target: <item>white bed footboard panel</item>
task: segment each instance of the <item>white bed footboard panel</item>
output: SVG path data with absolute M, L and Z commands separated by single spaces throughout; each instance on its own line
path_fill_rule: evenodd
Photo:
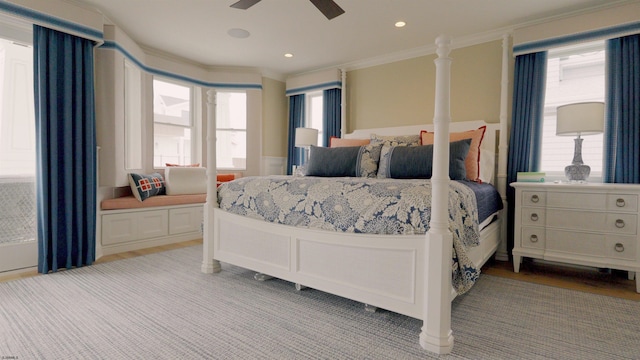
M 425 236 L 393 236 L 340 233 L 278 225 L 244 217 L 215 209 L 215 221 L 214 252 L 216 260 L 239 266 L 289 281 L 416 318 L 422 319 L 422 289 L 424 268 L 420 261 L 424 248 Z
M 407 236 L 343 233 L 294 227 L 270 223 L 229 213 L 216 208 L 214 218 L 214 256 L 216 260 L 249 269 L 288 281 L 423 320 L 423 289 L 425 269 L 424 264 L 418 260 L 424 258 L 426 235 Z M 495 252 L 499 242 L 500 224 L 500 219 L 482 230 L 480 245 L 468 250 L 467 254 L 478 267 L 482 266 Z M 456 294 L 452 289 L 452 300 Z

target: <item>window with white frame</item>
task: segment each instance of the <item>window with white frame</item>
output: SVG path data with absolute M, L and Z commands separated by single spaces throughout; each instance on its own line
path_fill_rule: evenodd
M 306 102 L 305 127 L 317 129 L 318 131 L 318 137 L 317 146 L 323 146 L 323 91 L 317 91 L 317 92 L 306 93 Z
M 193 116 L 193 87 L 165 79 L 154 78 L 153 83 L 154 133 L 154 168 L 163 167 L 167 164 L 187 165 L 191 164 L 195 153 L 194 143 L 195 123 Z
M 246 170 L 247 144 L 247 96 L 246 91 L 216 91 L 216 164 L 218 169 L 227 170 Z
M 572 163 L 574 152 L 574 137 L 556 136 L 556 110 L 558 106 L 575 103 L 594 101 L 604 101 L 605 91 L 605 46 L 604 41 L 597 41 L 553 49 L 548 52 L 545 100 L 541 161 L 541 171 L 546 172 L 548 178 L 564 179 L 564 167 Z M 602 177 L 603 151 L 603 134 L 583 136 L 582 152 L 583 162 L 591 167 L 591 173 L 589 179 L 596 179 Z

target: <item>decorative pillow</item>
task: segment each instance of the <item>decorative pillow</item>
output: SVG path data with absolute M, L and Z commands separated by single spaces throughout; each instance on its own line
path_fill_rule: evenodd
M 167 195 L 177 195 L 198 194 L 207 193 L 207 169 L 203 167 L 181 167 L 168 167 L 164 170 L 165 186 Z
M 389 166 L 384 169 L 387 178 L 408 179 L 422 178 L 427 179 L 432 177 L 433 155 L 433 145 L 424 145 L 422 146 L 404 146 L 392 147 L 390 151 L 389 162 Z M 465 159 L 469 151 L 471 139 L 467 139 L 459 141 L 450 142 L 449 172 L 449 178 L 452 180 L 462 180 L 466 178 L 466 174 Z
M 198 167 L 201 165 L 198 163 L 194 164 L 182 165 L 169 163 L 165 163 L 165 166 L 168 167 Z
M 132 173 L 128 173 L 129 183 L 133 194 L 137 200 L 142 201 L 152 196 L 165 194 L 165 183 L 161 174 L 155 173 L 148 175 L 144 175 Z
M 361 147 L 358 146 L 333 148 L 319 147 L 311 145 L 310 150 L 309 159 L 307 163 L 307 167 L 306 176 L 339 177 L 347 176 L 354 177 L 358 173 L 357 169 L 358 159 Z
M 358 160 L 359 168 L 359 177 L 366 177 L 375 178 L 377 175 L 381 152 L 382 144 L 370 144 L 362 147 L 360 149 Z
M 471 143 L 468 155 L 465 161 L 466 170 L 468 179 L 474 181 L 478 181 L 480 176 L 480 149 L 483 137 L 486 130 L 486 126 L 482 126 L 476 130 L 472 130 L 461 132 L 450 133 L 449 141 L 456 141 L 466 139 L 471 139 Z M 426 145 L 433 144 L 434 140 L 434 133 L 423 130 L 420 137 L 422 145 Z
M 332 136 L 330 139 L 330 147 L 333 148 L 339 147 L 343 147 L 362 146 L 367 145 L 370 143 L 370 139 L 345 139 Z
M 393 146 L 405 145 L 414 146 L 420 145 L 420 135 L 412 135 L 390 136 L 384 136 L 375 134 L 371 134 L 370 138 L 372 144 L 381 143 Z

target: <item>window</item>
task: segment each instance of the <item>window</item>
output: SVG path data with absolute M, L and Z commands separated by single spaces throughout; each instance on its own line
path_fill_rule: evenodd
M 313 128 L 318 130 L 318 140 L 317 142 L 318 146 L 323 146 L 323 94 L 322 90 L 317 92 L 309 93 L 306 96 L 306 104 L 307 102 L 305 121 L 305 127 Z
M 216 122 L 217 126 L 216 133 L 216 164 L 218 169 L 233 170 L 246 170 L 247 138 L 247 95 L 245 91 L 218 91 L 216 95 Z
M 154 168 L 163 167 L 168 163 L 183 165 L 191 164 L 195 156 L 195 146 L 193 146 L 193 140 L 195 129 L 193 115 L 192 87 L 165 80 L 155 78 L 153 82 L 154 133 Z
M 33 88 L 33 47 L 0 38 L 0 158 L 0 177 L 27 176 L 31 177 L 35 176 L 36 164 L 35 143 L 36 139 Z
M 556 136 L 556 107 L 567 104 L 590 101 L 604 101 L 605 91 L 605 45 L 603 40 L 560 48 L 549 51 L 548 56 L 544 116 L 541 162 L 541 170 L 547 173 L 549 179 L 556 175 L 560 179 L 564 179 L 564 168 L 572 162 L 574 151 L 574 137 Z M 583 136 L 582 155 L 584 163 L 591 167 L 590 179 L 602 177 L 603 149 L 603 134 Z

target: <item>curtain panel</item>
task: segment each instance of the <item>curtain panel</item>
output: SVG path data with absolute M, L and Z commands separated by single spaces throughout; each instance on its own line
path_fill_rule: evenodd
M 93 41 L 34 25 L 33 29 L 35 113 L 36 117 L 36 174 L 38 250 L 38 272 L 43 273 L 54 272 L 62 268 L 68 269 L 92 264 L 95 259 L 96 185 L 96 156 Z
M 606 108 L 604 156 L 605 160 L 603 177 L 605 182 L 612 183 L 640 183 L 640 71 L 638 67 L 640 63 L 640 34 L 608 40 L 606 44 L 606 82 Z
M 546 79 L 547 51 L 516 56 L 514 70 L 514 81 L 512 119 L 508 157 L 507 185 L 517 180 L 517 172 L 538 171 L 540 164 L 540 159 L 544 113 L 544 106 Z M 508 214 L 508 237 L 507 248 L 510 253 L 513 247 L 513 235 L 515 192 L 513 187 L 507 186 Z
M 323 122 L 323 146 L 328 147 L 330 143 L 330 139 L 332 136 L 337 137 L 341 137 L 341 89 L 337 88 L 324 90 L 323 95 L 323 115 L 324 113 Z
M 296 128 L 302 127 L 304 123 L 305 103 L 305 94 L 295 95 L 289 96 L 289 117 L 288 140 L 287 169 L 287 175 L 292 175 L 293 171 L 293 165 L 297 166 L 302 164 L 304 155 L 304 149 L 295 147 L 295 136 Z

